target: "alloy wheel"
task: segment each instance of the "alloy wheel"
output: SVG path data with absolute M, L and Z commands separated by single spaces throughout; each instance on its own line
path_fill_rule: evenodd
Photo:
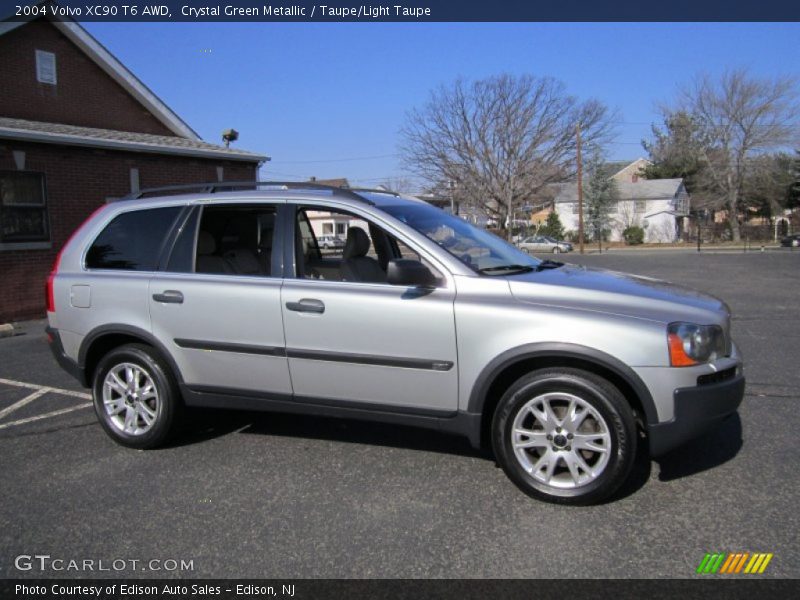
M 158 391 L 151 375 L 142 367 L 133 363 L 125 362 L 116 365 L 109 369 L 104 380 L 102 391 L 103 403 L 109 421 L 117 430 L 130 435 L 141 435 L 149 431 L 157 420 L 160 408 Z
M 512 446 L 517 461 L 528 474 L 541 483 L 558 489 L 574 489 L 585 485 L 597 479 L 607 466 L 611 453 L 611 434 L 607 422 L 590 403 L 578 396 L 568 393 L 554 392 L 539 395 L 524 404 L 514 418 L 512 428 Z

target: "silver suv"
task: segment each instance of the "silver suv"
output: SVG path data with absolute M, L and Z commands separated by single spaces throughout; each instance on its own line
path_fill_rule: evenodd
M 742 363 L 730 336 L 730 311 L 721 300 L 656 280 L 536 259 L 485 231 L 421 201 L 386 192 L 333 189 L 309 184 L 250 184 L 251 191 L 223 191 L 211 185 L 199 194 L 119 201 L 101 207 L 66 243 L 47 282 L 48 338 L 58 362 L 92 391 L 99 423 L 116 442 L 133 448 L 152 448 L 166 443 L 185 407 L 256 409 L 373 420 L 421 426 L 466 436 L 475 447 L 488 447 L 513 482 L 532 497 L 565 504 L 587 504 L 607 498 L 626 480 L 638 448 L 660 456 L 736 410 L 745 392 Z M 330 222 L 346 223 L 347 239 L 342 253 L 322 253 L 317 238 Z

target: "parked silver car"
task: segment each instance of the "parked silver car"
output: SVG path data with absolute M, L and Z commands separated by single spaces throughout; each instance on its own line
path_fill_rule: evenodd
M 320 248 L 325 249 L 342 249 L 345 245 L 345 241 L 337 236 L 333 235 L 322 235 L 317 238 L 318 244 Z
M 521 250 L 530 253 L 559 253 L 572 251 L 573 247 L 571 243 L 564 241 L 560 241 L 548 236 L 540 235 L 528 237 L 522 240 L 518 245 Z
M 628 477 L 638 448 L 659 456 L 737 410 L 745 391 L 741 359 L 730 337 L 730 310 L 717 298 L 650 279 L 536 259 L 494 236 L 421 201 L 389 193 L 271 184 L 261 191 L 221 192 L 118 201 L 101 207 L 63 248 L 47 282 L 48 338 L 57 361 L 92 391 L 99 423 L 117 443 L 136 448 L 152 448 L 167 442 L 185 406 L 259 409 L 410 424 L 465 435 L 475 447 L 489 446 L 511 480 L 530 496 L 564 504 L 593 503 L 610 496 Z M 351 225 L 342 256 L 322 255 L 311 224 L 314 218 L 332 213 L 349 217 Z

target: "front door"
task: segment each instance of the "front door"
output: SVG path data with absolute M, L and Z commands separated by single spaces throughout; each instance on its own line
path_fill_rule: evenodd
M 395 237 L 356 214 L 348 215 L 348 245 L 335 256 L 325 254 L 323 269 L 313 267 L 321 256 L 316 246 L 313 222 L 331 210 L 323 207 L 298 206 L 294 245 L 300 277 L 285 279 L 281 296 L 288 359 L 296 401 L 329 401 L 338 405 L 426 414 L 450 414 L 457 410 L 457 356 L 453 306 L 455 296 L 452 281 L 429 291 L 376 281 L 389 258 L 418 258 L 414 251 Z M 373 281 L 343 280 L 344 262 L 358 259 L 361 263 L 354 271 L 368 273 Z M 354 229 L 360 229 L 369 236 L 370 248 L 354 244 Z

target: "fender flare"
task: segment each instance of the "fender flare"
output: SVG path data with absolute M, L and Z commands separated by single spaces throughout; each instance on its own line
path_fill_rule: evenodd
M 566 358 L 582 360 L 612 372 L 623 380 L 634 392 L 642 405 L 648 425 L 658 423 L 658 414 L 650 391 L 633 369 L 620 360 L 604 352 L 588 347 L 576 344 L 557 342 L 542 342 L 522 345 L 505 351 L 493 359 L 481 372 L 473 385 L 468 404 L 467 412 L 481 414 L 488 399 L 488 393 L 491 386 L 501 372 L 514 364 L 524 360 L 539 358 Z
M 86 369 L 86 360 L 89 350 L 97 340 L 108 335 L 120 334 L 138 338 L 144 342 L 156 348 L 167 362 L 179 384 L 183 383 L 183 378 L 179 369 L 172 355 L 162 343 L 149 332 L 138 327 L 122 324 L 106 324 L 91 330 L 83 339 L 80 346 L 78 356 L 78 363 L 81 369 Z

